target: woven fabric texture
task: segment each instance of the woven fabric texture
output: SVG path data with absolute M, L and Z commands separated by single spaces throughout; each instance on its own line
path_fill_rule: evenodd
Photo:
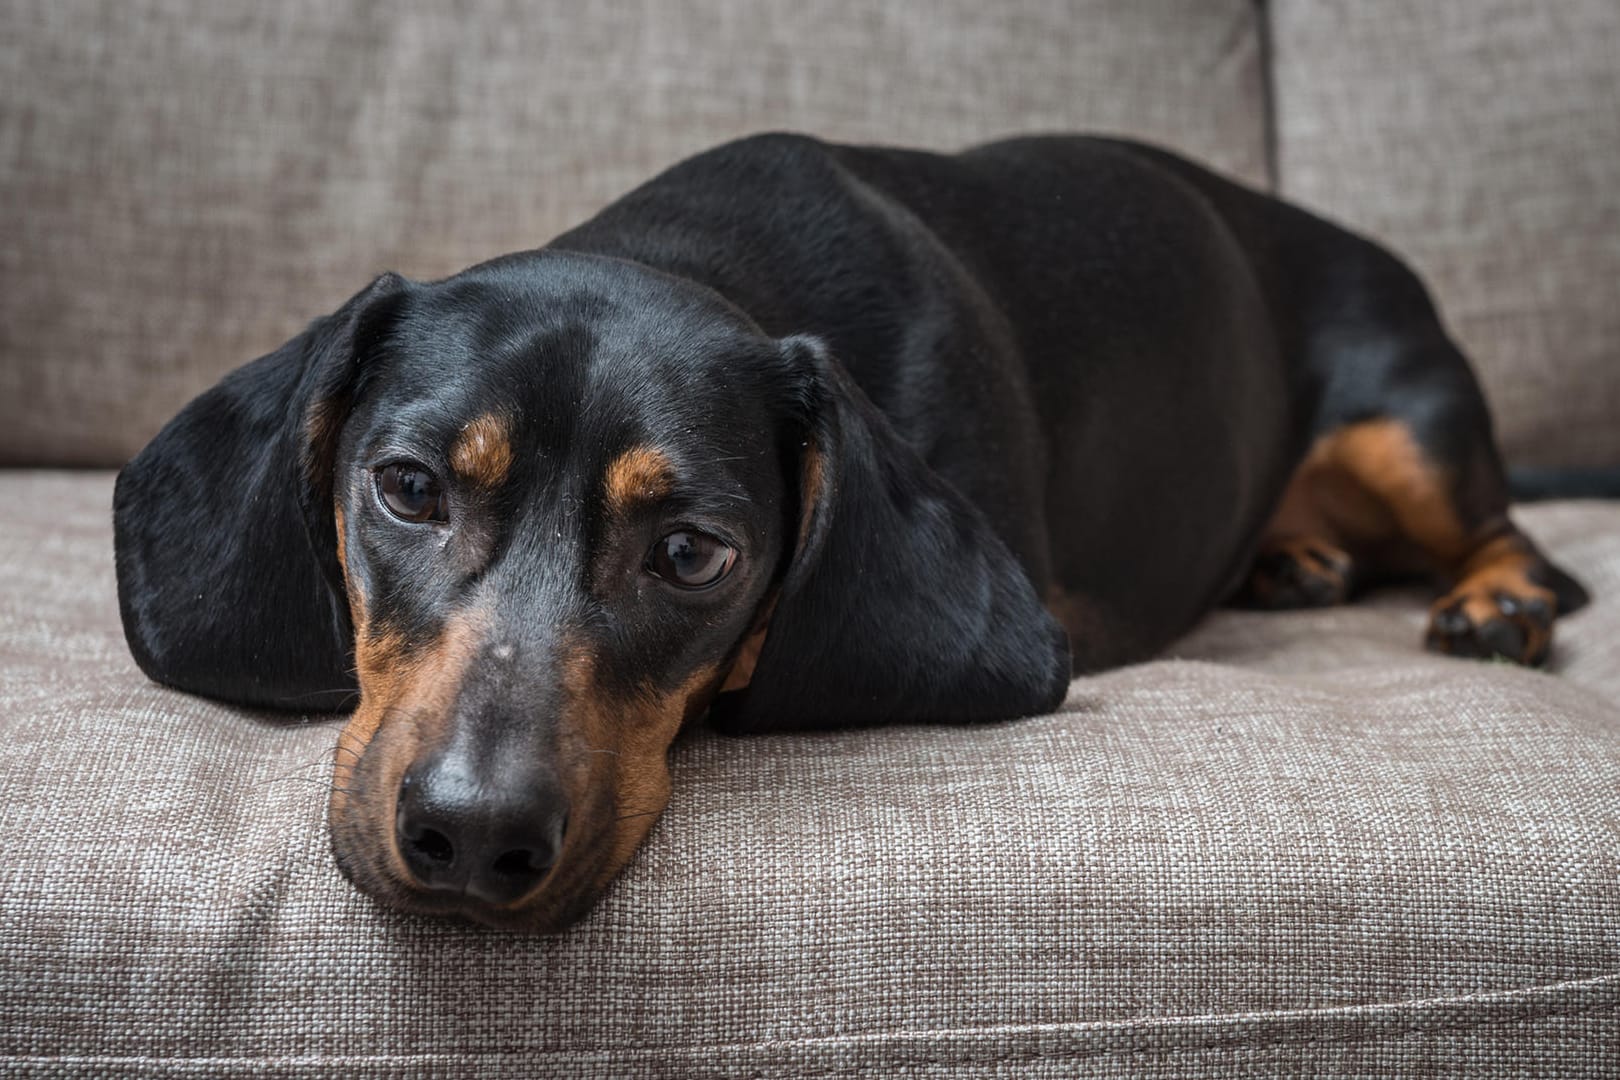
M 674 802 L 640 854 L 585 922 L 560 938 L 527 938 L 380 911 L 338 877 L 328 851 L 322 813 L 336 720 L 281 720 L 156 688 L 133 667 L 119 632 L 111 571 L 108 473 L 0 472 L 0 504 L 12 508 L 0 538 L 0 866 L 0 1073 L 23 1076 L 881 1076 L 1018 1075 L 1168 1077 L 1211 1075 L 1613 1077 L 1620 1020 L 1620 504 L 1551 504 L 1523 511 L 1522 521 L 1594 589 L 1596 604 L 1566 622 L 1552 674 L 1433 657 L 1420 652 L 1421 598 L 1397 593 L 1338 610 L 1286 615 L 1219 613 L 1159 661 L 1077 681 L 1057 715 L 985 727 L 906 727 L 814 736 L 729 739 L 696 729 L 676 745 Z
M 1124 132 L 1174 145 L 1252 181 L 1264 179 L 1264 116 L 1256 16 L 1247 0 L 958 0 L 898 4 L 851 0 L 750 3 L 731 0 L 469 0 L 463 3 L 290 0 L 269 5 L 238 0 L 9 0 L 0 9 L 0 396 L 0 463 L 122 464 L 186 401 L 230 369 L 271 350 L 388 269 L 431 279 L 499 254 L 539 245 L 678 159 L 745 132 L 790 127 L 837 139 L 955 148 L 1001 135 L 1046 129 Z
M 1507 0 L 1271 0 L 1278 181 L 1282 193 L 1376 237 L 1408 257 L 1428 281 L 1455 333 L 1475 361 L 1493 406 L 1504 452 L 1519 465 L 1620 465 L 1620 214 L 1620 3 L 1610 0 L 1527 3 Z

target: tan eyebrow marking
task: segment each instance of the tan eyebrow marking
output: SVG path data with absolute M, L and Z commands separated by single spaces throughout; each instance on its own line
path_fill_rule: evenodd
M 674 470 L 667 456 L 659 450 L 639 444 L 623 452 L 610 463 L 605 471 L 603 487 L 607 510 L 613 517 L 624 517 L 635 504 L 653 501 L 666 496 L 673 490 Z
M 455 471 L 481 487 L 493 488 L 503 481 L 512 463 L 512 452 L 505 419 L 496 413 L 487 413 L 476 418 L 464 426 L 451 448 L 450 462 Z

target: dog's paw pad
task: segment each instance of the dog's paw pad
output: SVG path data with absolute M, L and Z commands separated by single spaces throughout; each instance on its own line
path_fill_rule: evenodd
M 1312 539 L 1281 542 L 1267 547 L 1257 556 L 1249 577 L 1237 600 L 1245 606 L 1275 610 L 1320 607 L 1345 603 L 1350 591 L 1351 558 L 1336 546 Z
M 1437 601 L 1432 608 L 1425 645 L 1432 650 L 1456 656 L 1506 660 L 1536 667 L 1545 662 L 1550 648 L 1556 601 L 1551 591 L 1531 586 L 1512 592 L 1469 587 L 1466 583 Z

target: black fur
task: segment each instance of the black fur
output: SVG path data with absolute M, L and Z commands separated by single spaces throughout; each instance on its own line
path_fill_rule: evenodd
M 350 508 L 350 566 L 385 625 L 425 637 L 471 597 L 493 598 L 501 633 L 539 657 L 562 641 L 586 642 L 625 686 L 662 685 L 699 661 L 727 660 L 773 596 L 770 630 L 750 687 L 720 700 L 715 716 L 738 731 L 932 718 L 977 721 L 1051 710 L 1062 698 L 1071 664 L 1083 672 L 1151 656 L 1238 587 L 1287 478 L 1315 436 L 1358 418 L 1399 416 L 1458 478 L 1458 504 L 1477 519 L 1506 505 L 1483 399 L 1414 275 L 1374 244 L 1155 149 L 1089 137 L 1017 139 L 947 156 L 770 135 L 726 145 L 676 166 L 552 243 L 427 285 L 386 277 L 280 350 L 240 370 L 187 407 L 121 474 L 115 501 L 121 610 L 133 655 L 154 680 L 228 700 L 296 709 L 342 708 L 354 698 L 352 639 L 330 512 L 334 500 Z M 674 511 L 735 536 L 752 563 L 724 595 L 669 597 L 624 585 L 661 521 L 610 524 L 594 505 L 591 487 L 615 452 L 646 442 L 669 450 L 691 485 Z M 401 453 L 439 469 L 458 427 L 489 408 L 519 417 L 514 472 L 499 493 L 456 495 L 458 530 L 440 547 L 376 523 L 368 470 Z M 505 673 L 467 693 L 543 710 L 557 673 L 541 662 L 517 692 Z M 823 455 L 825 488 L 801 492 L 804 453 Z M 1054 594 L 1068 598 L 1070 642 L 1042 606 Z M 324 441 L 310 433 L 320 409 L 339 419 Z

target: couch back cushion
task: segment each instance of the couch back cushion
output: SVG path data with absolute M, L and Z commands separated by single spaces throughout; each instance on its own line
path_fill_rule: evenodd
M 1613 0 L 1565 0 L 1537 5 L 1511 0 L 1375 0 L 1328 4 L 1313 0 L 1272 0 L 1278 179 L 1281 192 L 1382 240 L 1407 256 L 1429 283 L 1452 330 L 1476 363 L 1495 413 L 1500 441 L 1510 462 L 1538 465 L 1620 465 L 1620 2 Z
M 546 240 L 669 163 L 721 140 L 761 129 L 799 128 L 829 137 L 953 148 L 1012 132 L 1074 128 L 1128 133 L 1171 144 L 1251 181 L 1265 178 L 1263 81 L 1255 6 L 1243 0 L 948 0 L 924 4 L 874 4 L 853 0 L 636 0 L 434 3 L 221 0 L 9 0 L 0 14 L 0 408 L 0 463 L 120 464 L 220 374 L 275 347 L 387 268 L 425 279 Z

